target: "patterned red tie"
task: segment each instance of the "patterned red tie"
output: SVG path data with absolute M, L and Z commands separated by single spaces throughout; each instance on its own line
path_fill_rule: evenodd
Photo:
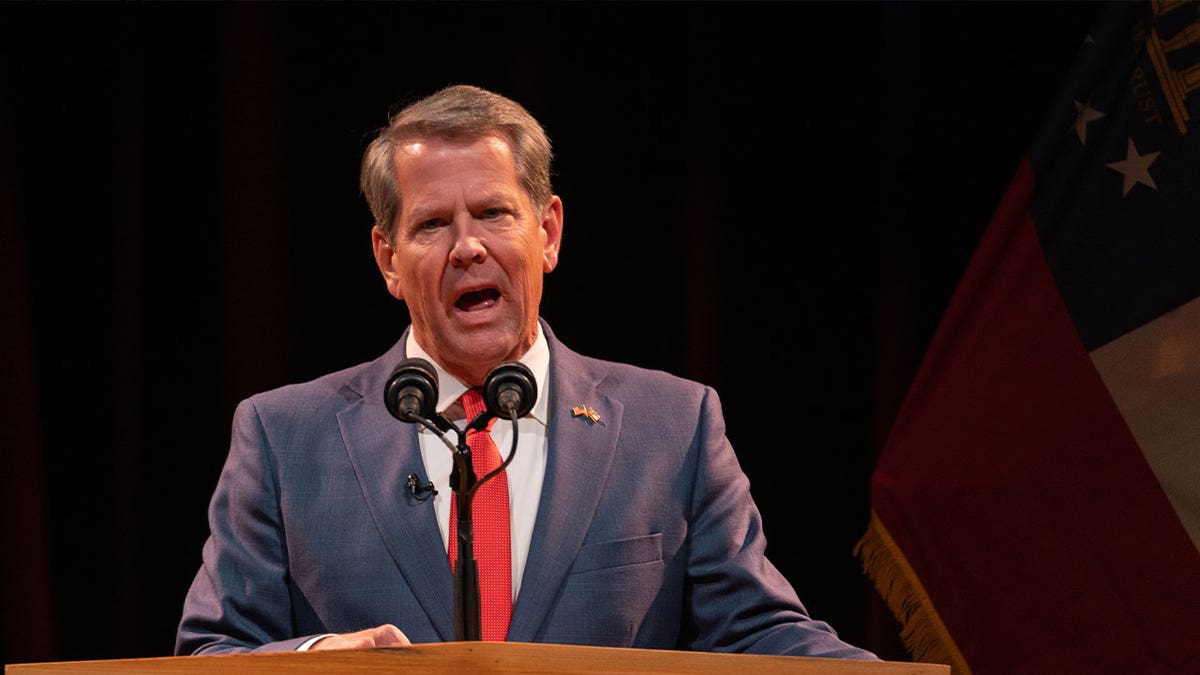
M 502 472 L 483 484 L 476 490 L 472 503 L 473 548 L 476 557 L 480 592 L 480 614 L 481 638 L 485 641 L 505 641 L 510 620 L 512 602 L 509 497 L 506 471 Z M 490 435 L 491 428 L 496 420 L 492 418 L 483 432 L 467 431 L 467 442 L 471 451 L 472 463 L 477 478 L 482 478 L 502 464 L 502 458 Z M 486 408 L 479 389 L 469 389 L 461 398 L 468 423 Z M 452 572 L 455 568 L 457 553 L 457 499 L 451 498 L 448 554 Z

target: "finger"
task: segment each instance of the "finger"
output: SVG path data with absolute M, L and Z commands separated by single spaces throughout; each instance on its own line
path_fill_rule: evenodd
M 383 647 L 388 646 L 406 646 L 412 644 L 405 634 L 392 624 L 385 624 L 373 629 L 375 646 Z

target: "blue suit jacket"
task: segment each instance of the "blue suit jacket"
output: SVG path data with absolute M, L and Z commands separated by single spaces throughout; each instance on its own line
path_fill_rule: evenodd
M 566 348 L 542 322 L 550 347 L 548 446 L 546 473 L 522 587 L 512 610 L 509 641 L 869 658 L 875 655 L 842 642 L 828 625 L 810 618 L 789 584 L 766 558 L 759 514 L 724 429 L 722 409 L 713 389 L 663 373 L 585 357 Z M 259 394 L 240 403 L 234 416 L 231 448 L 209 509 L 211 535 L 203 548 L 203 563 L 187 595 L 175 646 L 178 654 L 294 649 L 313 634 L 358 630 L 392 622 L 415 643 L 454 640 L 452 576 L 431 501 L 417 501 L 405 486 L 408 473 L 425 474 L 415 426 L 397 421 L 384 409 L 382 392 L 393 367 L 405 357 L 403 338 L 380 359 L 310 381 Z M 593 407 L 603 420 L 598 424 L 568 412 L 580 403 Z

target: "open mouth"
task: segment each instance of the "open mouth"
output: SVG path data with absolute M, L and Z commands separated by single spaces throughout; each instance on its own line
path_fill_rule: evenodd
M 462 295 L 455 303 L 456 308 L 462 311 L 477 311 L 489 308 L 495 305 L 499 298 L 499 291 L 491 288 L 468 292 Z

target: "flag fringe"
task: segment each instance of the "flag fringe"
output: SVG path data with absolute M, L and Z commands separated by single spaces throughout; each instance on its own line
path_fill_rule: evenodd
M 917 662 L 950 664 L 953 675 L 970 675 L 971 671 L 965 659 L 947 630 L 920 581 L 897 545 L 872 509 L 867 530 L 852 552 L 860 561 L 864 571 L 901 625 L 901 640 Z

